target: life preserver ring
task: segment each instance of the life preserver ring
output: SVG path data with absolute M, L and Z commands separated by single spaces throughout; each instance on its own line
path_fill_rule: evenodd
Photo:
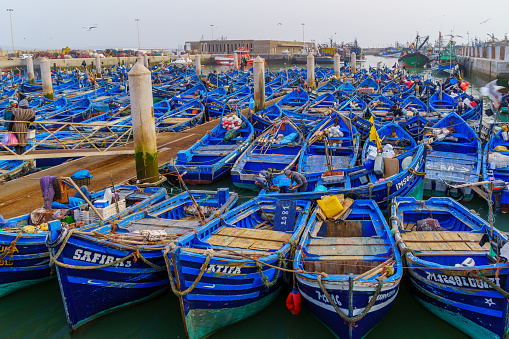
M 302 298 L 298 290 L 297 289 L 293 289 L 288 296 L 286 302 L 287 309 L 294 315 L 296 316 L 300 313 L 301 309 L 302 302 Z
M 465 196 L 465 192 L 464 192 L 463 188 L 457 188 L 456 190 L 458 194 L 457 196 L 451 195 L 451 187 L 447 187 L 446 192 L 446 196 L 450 197 L 455 200 L 459 202 L 463 200 Z

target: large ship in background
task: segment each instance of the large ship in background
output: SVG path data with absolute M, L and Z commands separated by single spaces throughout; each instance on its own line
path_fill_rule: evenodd
M 253 61 L 254 59 L 249 55 L 249 51 L 247 46 L 243 46 L 233 52 L 238 55 L 238 65 L 240 69 L 242 63 L 242 59 L 246 61 L 246 66 L 249 68 L 253 66 Z M 234 58 L 233 53 L 232 55 L 220 56 L 216 56 L 214 59 L 217 65 L 224 66 L 233 66 L 234 64 Z M 264 60 L 265 65 L 267 65 L 266 61 Z
M 423 38 L 418 35 L 417 34 L 415 43 L 411 44 L 408 49 L 404 49 L 401 56 L 398 60 L 399 63 L 406 68 L 423 68 L 426 64 L 430 62 L 429 53 L 426 53 L 423 48 L 429 40 L 429 35 Z
M 342 61 L 350 62 L 351 53 L 356 52 L 356 61 L 361 61 L 365 59 L 362 49 L 358 44 L 357 40 L 355 38 L 354 42 L 345 44 L 337 44 L 331 40 L 329 44 L 318 44 L 316 50 L 312 49 L 306 49 L 298 54 L 294 54 L 294 63 L 299 64 L 307 64 L 307 57 L 310 52 L 314 54 L 316 64 L 333 64 L 333 59 L 335 54 L 338 53 L 340 56 Z

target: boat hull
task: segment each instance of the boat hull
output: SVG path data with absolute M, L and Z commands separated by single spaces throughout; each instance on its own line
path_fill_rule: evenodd
M 297 275 L 298 286 L 306 308 L 319 320 L 325 325 L 339 338 L 363 338 L 382 320 L 392 307 L 399 290 L 399 280 L 396 285 L 393 283 L 387 287 L 383 287 L 375 303 L 368 313 L 352 327 L 340 317 L 321 290 L 316 281 L 312 281 Z M 342 284 L 331 284 L 323 283 L 325 287 L 342 312 L 347 315 L 349 311 L 342 305 L 349 305 L 349 293 L 348 280 Z M 376 289 L 376 288 L 354 289 L 353 300 L 354 316 L 360 313 L 369 302 L 370 298 L 374 293 Z
M 426 56 L 420 53 L 410 53 L 403 56 L 402 56 L 398 59 L 399 63 L 407 68 L 422 68 L 429 62 L 429 58 Z

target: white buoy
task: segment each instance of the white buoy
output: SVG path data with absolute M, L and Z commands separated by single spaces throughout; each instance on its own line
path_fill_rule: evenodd
M 258 55 L 253 62 L 254 90 L 254 101 L 255 105 L 254 110 L 256 112 L 265 109 L 265 79 L 264 60 Z
M 308 53 L 310 54 L 307 57 L 307 87 L 310 88 L 314 90 L 316 89 L 315 82 L 315 61 L 314 57 L 312 53 Z
M 340 63 L 341 59 L 340 55 L 337 52 L 334 56 L 334 74 L 338 80 L 339 78 L 340 80 L 340 71 L 341 67 Z
M 351 54 L 351 63 L 350 61 L 351 65 L 352 73 L 355 73 L 356 71 L 356 54 L 357 53 L 353 52 Z
M 155 182 L 159 180 L 157 146 L 155 127 L 153 101 L 151 73 L 141 62 L 137 62 L 128 73 L 131 111 L 133 131 L 136 169 L 137 179 L 145 183 Z
M 196 73 L 201 79 L 201 57 L 198 53 L 196 56 L 195 54 L 195 67 Z
M 43 96 L 49 99 L 53 100 L 53 92 L 51 75 L 50 62 L 47 58 L 42 58 L 40 62 L 41 76 L 42 84 Z
M 235 53 L 233 55 L 233 62 L 234 70 L 238 70 L 239 68 L 239 62 L 238 55 L 239 54 Z
M 96 77 L 101 77 L 102 72 L 101 69 L 101 61 L 99 55 L 97 55 L 95 56 L 96 70 Z
M 35 84 L 35 75 L 34 71 L 33 60 L 32 56 L 28 56 L 26 60 L 27 69 L 28 79 L 29 84 Z

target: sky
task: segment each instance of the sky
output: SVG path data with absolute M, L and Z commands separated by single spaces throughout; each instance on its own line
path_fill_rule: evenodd
M 136 19 L 140 19 L 139 24 L 141 48 L 175 49 L 183 46 L 185 42 L 211 38 L 213 24 L 214 38 L 225 37 L 232 39 L 265 39 L 303 41 L 303 22 L 305 40 L 328 44 L 330 38 L 337 42 L 352 42 L 356 37 L 361 47 L 383 47 L 414 40 L 417 32 L 422 36 L 428 35 L 434 43 L 439 33 L 461 35 L 455 39 L 461 44 L 476 37 L 485 40 L 490 33 L 502 40 L 509 31 L 509 0 L 464 1 L 454 0 L 401 1 L 397 0 L 376 1 L 372 0 L 285 0 L 258 0 L 254 1 L 238 0 L 90 0 L 84 1 L 66 0 L 0 0 L 0 47 L 12 50 L 8 7 L 13 9 L 12 15 L 15 49 L 59 49 L 68 46 L 72 49 L 85 48 L 138 48 Z M 96 30 L 86 31 L 83 27 L 95 26 Z

